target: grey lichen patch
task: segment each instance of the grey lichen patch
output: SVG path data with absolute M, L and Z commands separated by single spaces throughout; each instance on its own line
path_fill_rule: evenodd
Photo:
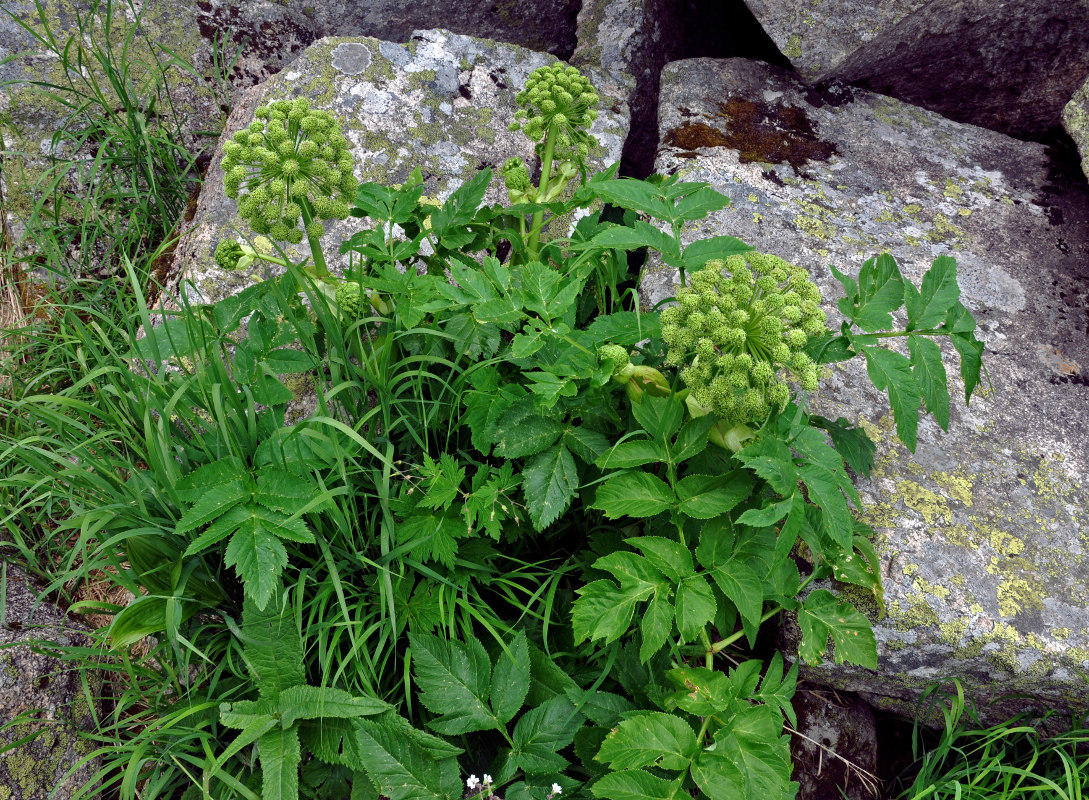
M 366 46 L 357 42 L 344 42 L 333 48 L 331 56 L 331 63 L 334 68 L 347 75 L 355 76 L 363 73 L 370 67 L 372 60 L 371 50 Z

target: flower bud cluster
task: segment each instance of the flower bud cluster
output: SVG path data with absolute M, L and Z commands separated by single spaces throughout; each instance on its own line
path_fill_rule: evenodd
M 525 163 L 518 157 L 512 157 L 505 162 L 502 169 L 503 180 L 512 203 L 528 202 L 533 195 L 533 186 Z
M 555 154 L 561 158 L 575 156 L 585 160 L 590 146 L 597 144 L 596 139 L 587 132 L 598 114 L 596 108 L 600 99 L 589 80 L 574 67 L 557 63 L 536 69 L 528 78 L 524 90 L 517 95 L 516 101 L 520 108 L 515 114 L 515 122 L 510 126 L 511 130 L 523 130 L 530 139 L 536 141 L 539 154 L 543 152 L 542 141 L 554 126 L 556 131 Z
M 348 281 L 339 283 L 336 287 L 334 298 L 343 318 L 348 319 L 354 319 L 360 316 L 363 307 L 361 289 L 359 283 Z
M 804 270 L 773 255 L 751 252 L 721 260 L 710 260 L 705 267 L 691 276 L 690 285 L 677 291 L 677 304 L 662 311 L 662 336 L 668 348 L 666 363 L 680 367 L 680 378 L 690 388 L 692 401 L 734 425 L 763 420 L 772 407 L 784 408 L 791 395 L 782 379 L 783 373 L 795 379 L 804 390 L 815 390 L 820 370 L 804 350 L 809 338 L 826 332 L 826 320 L 820 292 Z
M 306 222 L 305 233 L 314 239 L 324 231 L 320 220 L 347 218 L 357 184 L 347 140 L 330 112 L 310 108 L 307 100 L 300 98 L 293 101 L 277 101 L 255 110 L 256 119 L 245 129 L 237 132 L 224 146 L 223 165 L 227 197 L 238 200 L 239 214 L 249 221 L 254 231 L 280 241 L 298 243 L 303 239 L 300 217 Z

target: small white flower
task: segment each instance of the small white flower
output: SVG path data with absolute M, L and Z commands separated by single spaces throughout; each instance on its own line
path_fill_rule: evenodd
M 493 779 L 490 775 L 485 773 L 483 776 L 483 780 L 484 784 L 489 785 L 491 784 Z
M 470 791 L 475 790 L 479 786 L 481 782 L 479 778 L 473 773 L 466 781 L 466 786 Z
M 552 795 L 558 795 L 562 794 L 562 788 L 558 783 L 553 783 L 551 787 Z

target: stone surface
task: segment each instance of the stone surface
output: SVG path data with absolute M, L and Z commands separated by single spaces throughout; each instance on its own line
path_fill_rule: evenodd
M 314 43 L 287 69 L 241 95 L 225 129 L 230 134 L 251 122 L 255 107 L 272 100 L 306 97 L 314 107 L 330 110 L 341 121 L 356 161 L 356 176 L 362 180 L 401 183 L 420 165 L 426 181 L 425 194 L 443 198 L 486 165 L 496 171 L 508 157 L 521 156 L 532 167 L 536 160 L 531 143 L 522 133 L 507 130 L 516 108 L 514 98 L 531 70 L 554 61 L 550 56 L 521 48 L 438 31 L 419 31 L 406 46 L 367 38 L 327 38 Z M 174 254 L 175 285 L 184 285 L 191 301 L 216 301 L 264 277 L 264 267 L 226 273 L 214 264 L 213 249 L 221 237 L 234 236 L 236 228 L 253 238 L 246 224 L 237 214 L 236 202 L 225 197 L 220 167 L 221 151 L 217 149 L 194 218 Z M 601 145 L 591 158 L 598 167 L 618 161 L 627 125 L 627 106 L 621 101 L 603 110 L 593 129 Z M 347 266 L 347 256 L 339 256 L 338 245 L 359 227 L 359 220 L 329 223 L 321 243 L 331 270 Z M 498 173 L 484 198 L 487 204 L 507 200 Z M 287 249 L 296 258 L 309 253 L 307 242 Z M 590 70 L 590 78 L 596 82 L 602 77 Z
M 609 84 L 597 87 L 604 97 L 620 97 L 628 100 L 632 124 L 624 152 L 626 168 L 638 171 L 651 166 L 657 143 L 657 110 L 660 72 L 679 50 L 683 34 L 672 0 L 585 0 L 578 15 L 577 46 L 570 61 L 577 66 L 597 66 L 610 79 Z
M 1085 81 L 1074 94 L 1068 103 L 1064 107 L 1062 115 L 1063 127 L 1074 142 L 1081 156 L 1081 167 L 1084 174 L 1089 178 L 1089 80 Z
M 847 800 L 871 800 L 878 796 L 879 783 L 876 777 L 878 757 L 877 731 L 873 713 L 867 704 L 855 698 L 843 697 L 835 692 L 800 688 L 794 696 L 792 704 L 797 716 L 797 730 L 791 737 L 791 752 L 794 765 L 793 779 L 799 783 L 798 800 L 827 800 L 832 797 Z
M 859 484 L 882 561 L 885 598 L 876 627 L 880 660 L 878 673 L 827 665 L 808 672 L 814 681 L 910 703 L 927 684 L 944 676 L 960 675 L 980 699 L 1007 692 L 1028 692 L 1054 708 L 1089 707 L 1089 593 L 1089 493 L 1084 482 L 1089 470 L 1089 315 L 1089 197 L 1082 180 L 1065 186 L 1041 147 L 954 122 L 893 99 L 854 89 L 823 93 L 804 86 L 784 71 L 752 61 L 696 59 L 669 64 L 662 78 L 660 172 L 711 183 L 734 201 L 685 237 L 730 234 L 809 269 L 828 299 L 842 295 L 828 267 L 855 274 L 864 259 L 888 250 L 915 283 L 938 254 L 956 257 L 963 300 L 978 319 L 992 388 L 976 394 L 969 409 L 955 401 L 948 435 L 925 417 L 914 456 L 896 440 L 886 398 L 872 390 L 860 363 L 836 371 L 815 402 L 822 414 L 860 420 L 879 445 L 873 478 Z M 673 295 L 675 272 L 648 267 L 641 283 L 645 303 Z M 959 375 L 950 349 L 944 348 L 949 375 Z M 950 392 L 964 400 L 958 377 Z
M 97 759 L 90 760 L 68 775 L 70 769 L 94 749 L 94 744 L 77 736 L 77 729 L 91 730 L 92 715 L 79 674 L 57 658 L 34 652 L 32 641 L 45 640 L 61 646 L 89 647 L 90 641 L 81 626 L 67 619 L 62 611 L 46 601 L 40 603 L 24 574 L 11 565 L 5 565 L 6 578 L 4 602 L 0 609 L 0 727 L 25 713 L 29 722 L 0 732 L 0 747 L 32 734 L 38 735 L 26 745 L 0 755 L 0 800 L 61 800 L 70 797 L 76 788 L 88 781 L 100 765 Z M 96 679 L 91 675 L 90 690 L 97 694 Z
M 1014 135 L 1034 135 L 1058 124 L 1061 109 L 1089 72 L 1089 9 L 1083 0 L 1050 0 L 1044 4 L 1027 0 L 819 0 L 803 3 L 792 0 L 746 0 L 747 5 L 805 81 L 812 83 L 834 79 L 855 84 L 933 110 L 955 120 L 972 123 Z

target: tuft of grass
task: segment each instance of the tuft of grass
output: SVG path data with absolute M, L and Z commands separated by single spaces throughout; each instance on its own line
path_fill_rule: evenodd
M 1042 737 L 1038 728 L 1017 717 L 992 726 L 982 726 L 976 711 L 966 700 L 960 681 L 954 681 L 953 692 L 941 698 L 937 697 L 940 687 L 934 687 L 920 702 L 937 705 L 944 720 L 944 726 L 937 744 L 925 748 L 921 725 L 916 721 L 913 750 L 916 761 L 910 771 L 917 773 L 909 786 L 896 796 L 901 800 L 1079 800 L 1089 797 L 1089 731 L 1084 720 L 1074 722 L 1074 727 L 1064 733 L 1049 737 Z
M 25 188 L 32 198 L 23 236 L 13 244 L 25 273 L 42 272 L 47 279 L 71 280 L 97 271 L 99 277 L 118 273 L 123 253 L 139 269 L 142 287 L 148 287 L 155 251 L 170 234 L 202 179 L 198 165 L 201 147 L 186 150 L 185 138 L 215 137 L 219 132 L 186 131 L 173 99 L 172 79 L 177 70 L 198 74 L 194 67 L 175 53 L 150 41 L 139 24 L 140 14 L 133 0 L 94 0 L 84 8 L 73 8 L 74 29 L 69 32 L 53 30 L 42 1 L 35 0 L 34 13 L 27 20 L 6 9 L 2 11 L 33 38 L 37 57 L 47 54 L 57 58 L 58 80 L 16 80 L 2 86 L 23 85 L 60 114 L 60 125 L 51 138 L 45 169 L 34 185 Z M 4 159 L 43 159 L 42 154 L 3 150 Z M 134 57 L 138 48 L 152 60 L 151 69 L 144 69 Z M 23 52 L 7 56 L 5 62 L 28 56 Z M 216 85 L 226 90 L 221 78 Z

